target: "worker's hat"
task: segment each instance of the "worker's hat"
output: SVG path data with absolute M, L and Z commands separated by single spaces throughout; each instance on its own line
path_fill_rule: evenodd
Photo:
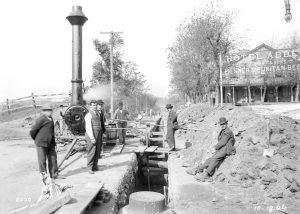
M 97 104 L 97 100 L 90 100 L 89 103 L 90 104 L 94 103 Z
M 167 104 L 166 107 L 166 109 L 172 109 L 173 107 L 171 104 Z
M 97 104 L 102 105 L 104 104 L 104 101 L 101 99 L 97 101 Z
M 44 104 L 42 107 L 42 111 L 52 111 L 52 107 L 51 104 Z
M 227 123 L 228 121 L 225 117 L 221 117 L 220 119 L 219 117 L 219 124 L 222 125 Z

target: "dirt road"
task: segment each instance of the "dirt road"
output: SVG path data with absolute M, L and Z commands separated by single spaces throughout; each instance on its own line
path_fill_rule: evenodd
M 41 193 L 41 182 L 39 176 L 37 164 L 37 160 L 35 148 L 33 141 L 29 140 L 20 140 L 16 141 L 0 141 L 0 184 L 1 188 L 0 195 L 0 213 L 7 213 L 7 211 L 16 208 L 25 206 L 34 202 L 37 200 Z
M 290 117 L 294 119 L 300 119 L 300 103 L 279 103 L 275 104 L 257 105 L 251 107 L 256 113 L 266 115 L 280 115 Z

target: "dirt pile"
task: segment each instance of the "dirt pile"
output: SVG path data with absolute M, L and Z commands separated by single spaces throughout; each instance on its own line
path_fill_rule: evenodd
M 206 105 L 197 104 L 183 111 L 178 115 L 179 123 L 186 124 L 190 123 L 187 127 L 204 130 L 202 131 L 194 131 L 178 130 L 177 137 L 187 141 L 191 142 L 193 146 L 183 151 L 184 161 L 192 165 L 198 164 L 211 157 L 214 151 L 213 147 L 217 142 L 217 137 L 220 130 L 218 123 L 219 117 L 224 116 L 229 120 L 228 126 L 234 133 L 236 140 L 235 146 L 237 151 L 236 155 L 227 157 L 213 176 L 213 180 L 217 182 L 231 183 L 235 183 L 245 188 L 257 186 L 263 190 L 266 197 L 271 199 L 286 198 L 298 198 L 300 195 L 300 167 L 299 163 L 300 155 L 300 122 L 287 117 L 276 116 L 272 116 L 267 119 L 265 116 L 256 114 L 253 110 L 248 107 L 233 107 L 229 106 L 221 108 L 212 108 Z M 268 143 L 267 128 L 268 121 L 269 119 L 269 129 L 271 133 L 270 144 Z M 270 158 L 263 155 L 266 149 L 274 153 Z

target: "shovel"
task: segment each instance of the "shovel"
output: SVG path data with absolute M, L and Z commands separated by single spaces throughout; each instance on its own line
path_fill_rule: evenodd
M 274 149 L 270 149 L 269 146 L 270 148 L 270 136 L 271 134 L 270 129 L 269 125 L 270 127 L 270 122 L 269 118 L 266 117 L 267 121 L 267 149 L 264 149 L 263 154 L 263 156 L 270 157 L 274 155 Z

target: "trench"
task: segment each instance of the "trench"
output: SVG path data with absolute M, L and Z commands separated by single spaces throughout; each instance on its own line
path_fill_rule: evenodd
M 147 191 L 156 192 L 164 195 L 166 208 L 167 210 L 168 194 L 168 169 L 167 164 L 168 158 L 168 154 L 143 153 L 136 153 L 137 159 L 137 170 L 134 174 L 134 181 L 133 188 L 127 196 L 126 202 L 123 206 L 119 206 L 119 211 L 124 207 L 129 204 L 129 200 L 130 194 L 137 192 L 143 191 Z M 118 212 L 121 213 L 123 212 Z
M 168 185 L 168 171 L 167 164 L 168 156 L 167 154 L 163 155 L 151 155 L 151 152 L 149 155 L 145 154 L 137 154 L 138 164 L 138 170 L 135 177 L 136 177 L 136 182 L 134 190 L 134 192 L 141 191 L 152 191 L 157 192 L 163 194 L 165 193 L 164 188 L 165 190 Z

